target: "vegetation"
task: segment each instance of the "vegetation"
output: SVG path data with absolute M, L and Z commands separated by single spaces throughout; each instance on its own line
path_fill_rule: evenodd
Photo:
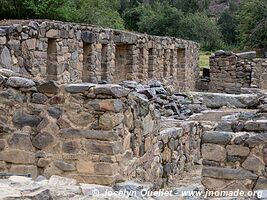
M 229 9 L 226 9 L 221 15 L 216 18 L 209 17 L 208 7 L 211 0 L 0 0 L 0 18 L 5 19 L 13 18 L 16 19 L 20 18 L 25 19 L 29 18 L 50 19 L 77 22 L 84 22 L 101 26 L 134 31 L 145 32 L 149 34 L 179 37 L 200 42 L 203 50 L 213 50 L 221 48 L 227 49 L 232 48 L 258 48 L 267 49 L 267 0 L 241 0 L 241 5 L 237 7 L 234 0 L 227 0 L 230 4 Z

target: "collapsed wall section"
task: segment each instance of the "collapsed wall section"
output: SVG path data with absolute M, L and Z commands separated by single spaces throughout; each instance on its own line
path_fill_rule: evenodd
M 198 44 L 190 41 L 173 38 L 152 36 L 149 35 L 109 29 L 84 25 L 67 23 L 52 21 L 17 21 L 13 22 L 12 21 L 2 21 L 3 26 L 0 26 L 0 66 L 17 72 L 27 77 L 51 80 L 54 80 L 60 83 L 77 82 L 83 81 L 96 83 L 100 81 L 105 81 L 109 83 L 117 83 L 123 80 L 137 80 L 142 83 L 147 83 L 148 80 L 153 79 L 161 80 L 167 84 L 173 84 L 178 90 L 195 90 L 195 83 L 198 78 Z

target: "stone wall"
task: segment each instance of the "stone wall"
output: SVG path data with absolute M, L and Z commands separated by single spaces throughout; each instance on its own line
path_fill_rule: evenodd
M 241 93 L 241 88 L 254 88 L 267 89 L 266 75 L 267 65 L 267 60 L 259 58 L 254 58 L 251 52 L 235 54 L 230 52 L 218 51 L 214 55 L 210 57 L 210 76 L 208 80 L 206 76 L 205 78 L 199 81 L 198 85 L 198 89 L 201 91 L 217 92 L 234 93 Z
M 109 83 L 117 83 L 123 80 L 135 80 L 144 83 L 151 79 L 161 80 L 166 83 L 174 85 L 178 90 L 195 90 L 195 83 L 198 78 L 198 69 L 197 65 L 198 57 L 198 44 L 190 41 L 167 37 L 160 37 L 103 28 L 79 24 L 75 24 L 52 21 L 10 21 L 1 21 L 0 32 L 0 66 L 14 71 L 28 77 L 40 79 L 55 80 L 60 83 L 77 82 L 89 82 L 96 83 L 100 81 L 106 81 Z
M 257 119 L 257 113 L 241 113 L 226 117 L 220 122 L 214 131 L 208 131 L 203 134 L 202 141 L 202 149 L 201 147 L 203 162 L 202 179 L 202 183 L 207 190 L 218 191 L 234 191 L 237 189 L 244 191 L 249 191 L 266 190 L 267 186 L 267 173 L 266 169 L 267 163 L 267 133 L 266 135 L 267 127 L 267 119 Z
M 159 126 L 160 112 L 155 107 L 154 98 L 149 97 L 151 93 L 142 94 L 122 86 L 114 84 L 104 84 L 78 83 L 58 85 L 53 81 L 41 82 L 34 80 L 16 76 L 14 72 L 4 69 L 0 69 L 0 168 L 1 172 L 9 172 L 19 174 L 29 173 L 34 177 L 41 175 L 48 177 L 52 175 L 59 175 L 76 179 L 81 182 L 109 185 L 120 180 L 135 179 L 154 182 L 157 187 L 161 187 L 175 176 L 181 176 L 193 166 L 196 161 L 200 159 L 200 139 L 202 130 L 198 123 L 192 122 L 185 122 L 178 127 L 170 127 L 163 129 Z M 166 99 L 167 97 L 161 94 Z

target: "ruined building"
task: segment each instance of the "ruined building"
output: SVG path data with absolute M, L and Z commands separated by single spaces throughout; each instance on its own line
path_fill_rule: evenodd
M 198 56 L 198 44 L 194 42 L 168 37 L 158 37 L 149 35 L 89 26 L 87 25 L 66 23 L 51 21 L 40 22 L 36 21 L 8 21 L 1 27 L 0 38 L 0 63 L 2 67 L 10 69 L 27 77 L 38 78 L 49 80 L 55 80 L 61 83 L 76 82 L 87 82 L 96 83 L 100 81 L 106 81 L 110 83 L 118 83 L 123 80 L 135 80 L 144 83 L 151 79 L 161 80 L 169 84 L 174 85 L 181 90 L 195 90 L 195 81 L 198 76 L 198 70 L 197 66 Z

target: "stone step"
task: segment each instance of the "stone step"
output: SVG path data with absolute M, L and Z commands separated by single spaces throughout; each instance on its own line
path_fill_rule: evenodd
M 116 181 L 120 179 L 121 178 L 117 175 L 111 175 L 113 176 L 105 175 L 97 175 L 79 174 L 70 174 L 66 177 L 72 178 L 76 180 L 80 183 L 94 184 L 105 185 L 111 185 L 115 183 Z
M 204 111 L 198 114 L 195 114 L 190 117 L 190 120 L 197 121 L 209 121 L 216 122 L 221 120 L 221 118 L 225 116 L 234 114 L 242 112 L 255 112 L 255 110 L 239 109 L 231 109 L 227 110 L 212 110 Z

